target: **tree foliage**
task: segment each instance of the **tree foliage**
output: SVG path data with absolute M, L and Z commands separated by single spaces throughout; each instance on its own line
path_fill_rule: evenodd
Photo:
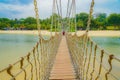
M 83 29 L 85 29 L 87 25 L 88 17 L 89 15 L 88 14 L 83 12 L 84 13 L 77 14 L 76 17 L 77 27 L 79 27 Z
M 111 25 L 116 27 L 114 28 L 117 29 L 117 26 L 119 30 L 120 28 L 120 14 L 112 13 L 114 14 L 110 14 L 110 15 L 107 20 L 109 21 L 107 22 Z
M 108 17 L 106 13 L 97 13 L 96 15 L 95 13 L 93 17 L 92 15 L 92 18 L 90 28 L 93 30 L 98 30 L 96 29 L 103 30 L 103 29 L 106 30 L 108 26 L 113 27 L 115 28 L 113 29 L 119 29 L 120 31 L 120 14 L 115 13 L 111 14 Z M 23 18 L 19 19 L 15 18 L 15 19 L 4 18 L 0 18 L 0 29 L 16 29 L 14 30 L 19 29 L 33 30 L 37 29 L 36 20 L 34 17 L 26 17 L 28 18 Z M 61 16 L 57 15 L 58 14 L 54 14 L 49 17 L 50 18 L 42 19 L 40 21 L 42 31 L 43 30 L 45 29 L 50 30 L 50 28 L 51 24 L 55 25 L 58 24 L 60 25 L 60 22 L 57 22 L 61 20 L 63 21 L 63 25 L 64 24 L 69 22 L 66 22 L 66 20 L 67 18 L 62 19 Z M 89 14 L 87 13 L 81 12 L 83 13 L 76 14 L 76 19 L 77 29 L 80 29 L 85 30 L 86 28 Z M 72 28 L 73 30 L 74 28 L 74 22 L 71 22 Z M 74 20 L 71 17 L 70 21 Z M 56 26 L 53 26 L 53 31 L 55 27 Z M 51 22 L 53 18 L 53 23 L 52 23 Z
M 107 29 L 105 28 L 106 26 L 106 20 L 107 16 L 106 13 L 98 13 L 100 14 L 96 14 L 95 22 L 98 29 Z

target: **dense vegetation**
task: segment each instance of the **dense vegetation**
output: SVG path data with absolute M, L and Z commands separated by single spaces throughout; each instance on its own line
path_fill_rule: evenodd
M 94 30 L 120 30 L 120 14 L 115 13 L 111 14 L 108 16 L 104 13 L 100 13 L 96 14 L 93 16 L 92 17 L 91 29 Z M 16 19 L 0 18 L 0 29 L 3 30 L 10 30 L 8 29 L 17 30 L 25 29 L 28 30 L 33 30 L 37 29 L 36 24 L 36 19 L 32 17 L 28 17 L 26 18 Z M 77 25 L 77 29 L 82 29 L 82 30 L 86 29 L 87 22 L 89 14 L 85 13 L 79 13 L 81 14 L 77 14 L 76 17 Z M 51 21 L 52 17 L 49 18 L 40 20 L 41 25 L 41 29 L 45 29 L 49 30 L 51 25 Z M 63 22 L 65 19 L 64 17 Z

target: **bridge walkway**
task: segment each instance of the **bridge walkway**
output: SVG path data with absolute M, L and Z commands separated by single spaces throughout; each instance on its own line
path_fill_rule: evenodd
M 62 40 L 58 49 L 58 52 L 56 56 L 56 61 L 55 59 L 54 65 L 51 72 L 50 79 L 51 80 L 75 80 L 75 73 L 71 62 L 69 53 L 67 45 L 65 35 L 64 37 L 63 35 Z

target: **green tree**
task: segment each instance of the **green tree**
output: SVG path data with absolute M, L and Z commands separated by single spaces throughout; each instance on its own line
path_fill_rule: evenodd
M 79 25 L 79 21 L 81 24 L 81 22 L 83 23 L 79 26 L 83 27 L 83 29 L 86 29 L 88 18 L 89 15 L 86 13 L 82 12 L 82 13 L 76 15 L 76 21 Z
M 35 24 L 30 24 L 25 27 L 29 30 L 36 30 L 37 29 L 37 25 Z
M 61 16 L 55 13 L 54 14 L 50 16 L 50 20 L 52 20 L 48 23 L 53 24 L 53 28 L 52 26 L 54 32 L 55 28 L 56 25 L 56 30 L 60 27 L 57 25 L 61 23 L 57 21 L 62 19 Z M 50 22 L 53 21 L 53 23 Z
M 35 24 L 36 23 L 36 19 L 32 17 L 27 17 L 24 21 L 25 24 Z
M 28 29 L 33 30 L 31 29 L 36 29 L 38 27 L 34 24 L 36 24 L 36 19 L 32 17 L 27 17 L 27 18 L 23 20 L 25 28 Z
M 10 25 L 10 19 L 6 18 L 0 18 L 0 29 L 8 28 L 12 27 Z
M 79 20 L 77 22 L 77 29 L 82 29 L 83 27 L 83 21 Z
M 108 19 L 108 23 L 115 27 L 115 31 L 116 30 L 118 26 L 119 29 L 120 23 L 120 14 L 112 13 L 114 14 L 111 14 L 109 15 L 107 21 Z
M 99 29 L 106 29 L 106 17 L 107 17 L 106 13 L 98 13 L 100 14 L 96 14 L 95 22 Z

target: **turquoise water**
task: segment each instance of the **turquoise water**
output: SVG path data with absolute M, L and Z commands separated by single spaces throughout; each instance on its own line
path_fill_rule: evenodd
M 117 57 L 120 58 L 120 37 L 92 37 L 93 40 L 101 47 L 111 54 L 113 54 Z
M 22 34 L 0 34 L 0 70 L 6 67 L 10 64 L 14 63 L 17 60 L 21 58 L 19 57 L 25 56 L 30 50 L 31 52 L 31 50 L 38 40 L 38 37 L 34 35 Z M 120 58 L 120 38 L 116 37 L 92 37 L 95 42 L 103 48 L 105 49 L 112 54 L 113 54 Z
M 30 50 L 31 52 L 31 50 L 38 40 L 38 39 L 35 35 L 31 35 L 17 34 L 0 34 L 0 69 L 4 69 L 3 68 L 8 66 L 8 65 L 13 63 L 17 60 L 21 58 L 19 57 L 25 56 Z

